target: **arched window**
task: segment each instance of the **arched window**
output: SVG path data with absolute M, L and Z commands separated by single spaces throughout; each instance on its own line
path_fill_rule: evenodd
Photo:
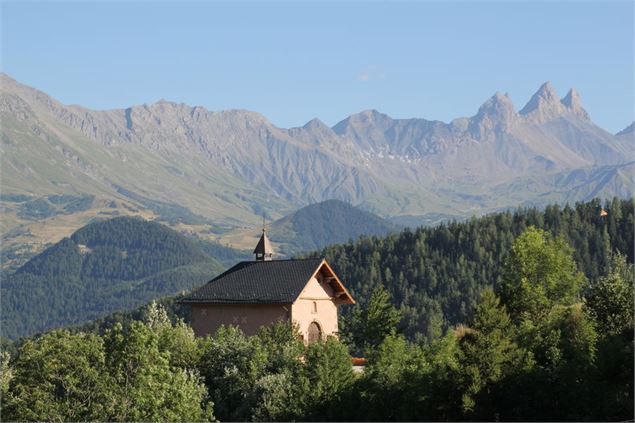
M 309 325 L 308 332 L 308 342 L 311 343 L 321 340 L 322 336 L 322 332 L 320 327 L 318 323 L 314 321 Z
M 312 303 L 312 313 L 317 313 L 317 303 L 318 302 L 314 301 Z

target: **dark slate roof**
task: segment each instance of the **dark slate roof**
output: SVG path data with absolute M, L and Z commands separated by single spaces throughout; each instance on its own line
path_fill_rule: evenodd
M 245 261 L 237 264 L 181 300 L 182 303 L 254 304 L 289 304 L 295 301 L 323 260 L 321 257 L 316 259 L 256 261 Z

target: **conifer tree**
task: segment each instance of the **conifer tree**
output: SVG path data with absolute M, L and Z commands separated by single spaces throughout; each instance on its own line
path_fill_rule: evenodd
M 390 294 L 383 285 L 379 285 L 371 294 L 366 306 L 358 306 L 353 310 L 350 322 L 346 327 L 346 332 L 345 337 L 349 337 L 357 351 L 363 351 L 369 348 L 373 349 L 382 342 L 387 335 L 396 332 L 397 326 L 401 319 L 401 312 L 392 305 L 390 299 Z

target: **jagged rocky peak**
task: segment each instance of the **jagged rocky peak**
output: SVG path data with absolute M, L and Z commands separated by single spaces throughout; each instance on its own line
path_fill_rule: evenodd
M 374 109 L 365 110 L 357 114 L 351 116 L 349 119 L 360 122 L 369 123 L 377 123 L 388 122 L 386 121 L 392 122 L 393 119 L 389 116 L 378 111 Z
M 507 92 L 505 93 L 497 92 L 485 102 L 482 104 L 476 116 L 483 115 L 496 116 L 507 119 L 512 118 L 516 114 L 514 106 Z
M 318 118 L 314 118 L 309 121 L 303 126 L 304 129 L 315 130 L 324 130 L 326 129 L 330 131 L 330 127 L 329 127 L 323 122 Z
M 166 112 L 170 112 L 178 108 L 178 104 L 174 102 L 169 101 L 161 97 L 157 102 L 151 104 L 146 107 L 154 112 L 159 112 L 163 113 Z
M 544 123 L 558 118 L 567 115 L 571 117 L 572 115 L 585 120 L 590 120 L 589 115 L 586 110 L 582 107 L 582 102 L 578 93 L 575 88 L 571 88 L 567 94 L 560 100 L 557 93 L 551 82 L 545 82 L 531 98 L 525 106 L 520 112 L 529 122 L 538 123 Z
M 571 88 L 566 95 L 562 100 L 562 103 L 566 106 L 573 109 L 580 108 L 582 108 L 581 101 L 581 99 L 578 93 L 575 89 L 576 88 Z
M 562 104 L 568 109 L 568 111 L 582 118 L 589 120 L 590 118 L 587 112 L 582 106 L 581 98 L 575 88 L 571 88 L 568 92 L 566 96 L 561 100 Z
M 394 120 L 389 116 L 374 109 L 365 110 L 356 114 L 351 115 L 338 123 L 332 128 L 334 132 L 340 135 L 344 134 L 353 128 L 358 129 L 363 129 L 382 127 L 388 127 L 393 124 Z
M 520 112 L 520 114 L 524 116 L 529 120 L 535 123 L 543 123 L 558 117 L 567 111 L 565 106 L 559 98 L 555 89 L 551 82 L 547 81 L 542 85 Z
M 334 136 L 333 130 L 327 125 L 318 118 L 313 118 L 301 127 L 296 127 L 290 128 L 286 131 L 293 136 L 298 135 L 302 136 L 304 135 L 308 135 L 316 140 L 321 139 L 325 137 L 329 137 Z
M 507 93 L 498 92 L 488 99 L 479 109 L 476 115 L 469 120 L 468 129 L 476 139 L 480 139 L 485 138 L 489 133 L 496 132 L 507 130 L 515 121 L 517 116 L 513 103 Z
M 520 112 L 528 121 L 535 123 L 544 123 L 565 115 L 571 116 L 572 115 L 585 120 L 590 120 L 589 115 L 583 107 L 580 96 L 574 88 L 570 89 L 564 98 L 559 99 L 556 91 L 551 82 L 545 82 L 539 89 Z

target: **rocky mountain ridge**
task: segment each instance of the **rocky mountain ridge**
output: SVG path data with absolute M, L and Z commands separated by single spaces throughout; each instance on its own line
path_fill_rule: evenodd
M 25 241 L 28 232 L 42 243 L 42 238 L 33 221 L 24 218 L 24 208 L 43 207 L 50 195 L 95 196 L 94 204 L 83 212 L 49 217 L 48 227 L 55 226 L 53 220 L 61 220 L 67 234 L 101 213 L 144 214 L 193 231 L 206 231 L 216 238 L 232 228 L 257 225 L 263 214 L 274 219 L 305 205 L 330 199 L 339 199 L 386 217 L 430 223 L 449 216 L 458 217 L 484 213 L 522 204 L 583 200 L 590 191 L 604 197 L 632 192 L 633 181 L 628 172 L 630 162 L 635 161 L 632 131 L 613 135 L 593 124 L 574 88 L 561 100 L 550 83 L 544 83 L 519 112 L 507 94 L 497 93 L 482 104 L 474 116 L 458 118 L 448 123 L 423 119 L 394 119 L 373 109 L 349 116 L 331 128 L 316 118 L 299 128 L 278 128 L 259 113 L 243 110 L 210 111 L 205 108 L 164 101 L 121 109 L 99 111 L 61 103 L 42 92 L 22 84 L 3 74 L 0 78 L 0 116 L 2 120 L 2 194 L 27 197 L 23 202 L 2 201 L 6 215 L 3 232 L 17 234 L 11 242 Z M 598 186 L 598 168 L 611 177 Z M 590 179 L 567 178 L 574 170 Z

